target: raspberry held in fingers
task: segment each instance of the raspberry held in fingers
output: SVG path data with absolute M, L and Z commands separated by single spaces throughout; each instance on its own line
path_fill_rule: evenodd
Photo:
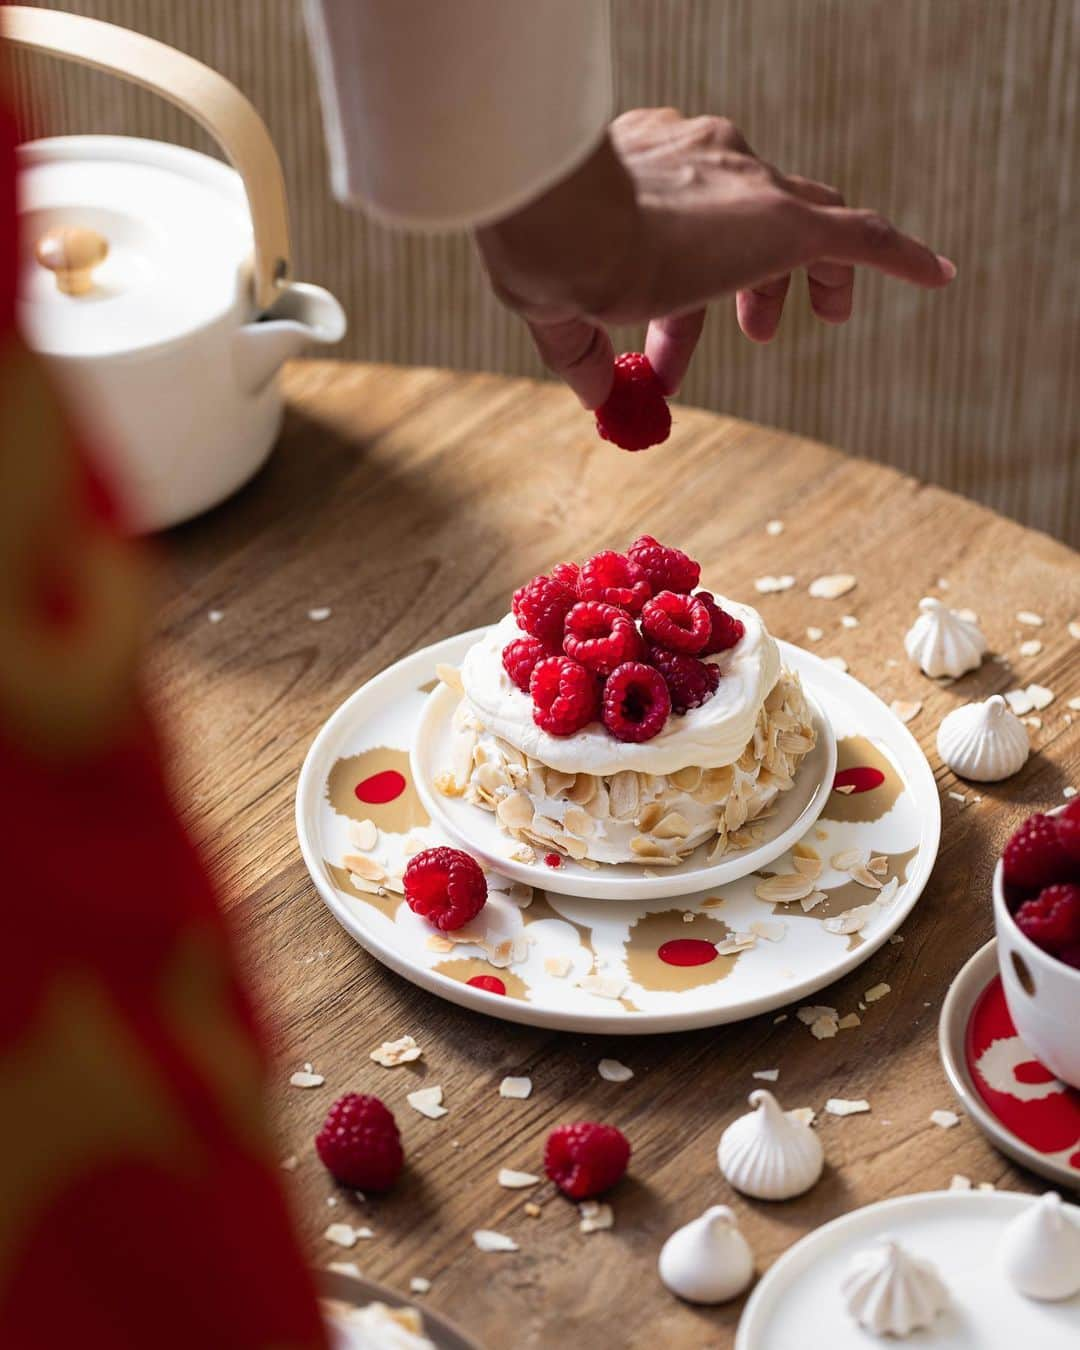
M 671 432 L 671 415 L 660 382 L 646 356 L 640 353 L 624 353 L 615 359 L 613 385 L 606 401 L 596 412 L 596 425 L 600 436 L 625 450 L 640 451 L 665 441 Z

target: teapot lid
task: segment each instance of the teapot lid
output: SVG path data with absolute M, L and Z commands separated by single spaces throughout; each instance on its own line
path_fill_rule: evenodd
M 22 258 L 19 316 L 22 332 L 32 349 L 53 356 L 87 358 L 112 356 L 178 341 L 230 312 L 242 295 L 245 317 L 250 317 L 250 265 L 253 248 L 252 228 L 242 181 L 232 168 L 204 154 L 160 142 L 124 136 L 65 136 L 29 142 L 19 147 L 19 209 Z

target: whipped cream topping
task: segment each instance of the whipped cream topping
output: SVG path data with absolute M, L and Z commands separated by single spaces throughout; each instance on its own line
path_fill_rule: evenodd
M 756 609 L 716 595 L 716 603 L 744 623 L 745 634 L 732 649 L 703 659 L 719 667 L 722 675 L 716 693 L 704 704 L 681 715 L 672 715 L 658 736 L 644 743 L 619 742 L 597 721 L 569 737 L 555 737 L 539 728 L 533 720 L 531 698 L 515 686 L 502 667 L 501 652 L 510 641 L 523 635 L 512 613 L 507 615 L 468 650 L 460 673 L 467 701 L 485 728 L 543 764 L 564 772 L 609 775 L 625 770 L 664 775 L 689 766 L 712 768 L 734 763 L 752 736 L 757 714 L 780 673 L 779 651 Z

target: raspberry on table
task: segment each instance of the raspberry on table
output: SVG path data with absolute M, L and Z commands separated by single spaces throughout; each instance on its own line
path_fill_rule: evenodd
M 539 575 L 514 592 L 512 610 L 520 628 L 557 650 L 561 648 L 564 619 L 569 610 L 577 601 L 577 594 L 562 582 L 546 575 Z
M 1042 813 L 1036 813 L 1023 822 L 1010 838 L 1003 851 L 1003 866 L 1004 880 L 1008 885 L 1026 890 L 1037 891 L 1056 882 L 1070 879 L 1072 871 L 1071 859 L 1060 841 L 1055 818 Z
M 596 412 L 596 426 L 600 437 L 628 451 L 640 451 L 667 440 L 671 429 L 671 415 L 660 381 L 647 357 L 641 353 L 624 353 L 615 359 L 612 389 L 606 401 Z
M 1038 896 L 1023 903 L 1015 913 L 1015 921 L 1020 930 L 1044 951 L 1055 954 L 1080 943 L 1080 885 L 1073 883 L 1059 883 L 1043 887 Z
M 671 650 L 693 655 L 700 653 L 708 642 L 712 628 L 712 620 L 703 602 L 695 597 L 664 591 L 646 603 L 642 611 L 641 621 L 643 633 L 655 644 Z
M 538 662 L 533 672 L 530 689 L 533 700 L 533 720 L 543 730 L 558 737 L 572 735 L 598 716 L 598 689 L 595 675 L 578 661 L 566 655 L 549 657 Z
M 556 1127 L 549 1135 L 545 1145 L 544 1162 L 545 1173 L 566 1195 L 575 1200 L 582 1200 L 601 1194 L 615 1185 L 626 1173 L 631 1151 L 629 1141 L 616 1127 L 595 1122 L 581 1121 Z
M 593 600 L 620 607 L 635 615 L 640 613 L 642 606 L 651 596 L 652 590 L 641 568 L 625 555 L 609 550 L 596 554 L 581 566 L 577 592 L 582 600 Z
M 720 670 L 716 665 L 707 663 L 695 657 L 653 646 L 648 649 L 648 660 L 662 675 L 668 687 L 673 712 L 681 714 L 708 701 L 716 691 L 720 678 Z
M 643 659 L 644 645 L 633 619 L 624 611 L 612 605 L 591 601 L 581 601 L 566 616 L 564 632 L 564 649 L 566 654 L 600 675 L 607 675 L 623 662 Z
M 557 563 L 550 571 L 550 577 L 564 585 L 577 596 L 581 568 L 577 563 L 565 561 Z
M 711 622 L 710 636 L 700 654 L 704 656 L 718 653 L 734 647 L 745 633 L 745 626 L 742 621 L 729 614 L 716 604 L 714 596 L 709 591 L 699 591 L 693 597 L 701 602 L 709 613 Z
M 1075 797 L 1054 817 L 1059 842 L 1074 864 L 1080 864 L 1080 797 Z
M 385 1191 L 392 1187 L 401 1172 L 404 1160 L 399 1131 L 392 1113 L 377 1097 L 349 1092 L 334 1103 L 314 1140 L 317 1154 L 332 1176 L 342 1185 L 365 1192 Z
M 667 684 L 659 670 L 640 662 L 628 662 L 616 668 L 608 678 L 604 686 L 602 700 L 602 720 L 609 732 L 619 741 L 639 743 L 652 739 L 663 729 L 671 709 L 671 699 Z
M 666 590 L 681 594 L 691 592 L 700 582 L 700 565 L 679 549 L 664 546 L 651 536 L 643 535 L 633 542 L 628 551 L 628 557 L 640 567 L 651 586 L 654 594 Z
M 443 931 L 453 931 L 465 925 L 481 911 L 487 899 L 487 883 L 484 873 L 475 859 L 461 850 L 445 846 L 439 846 L 418 852 L 409 861 L 403 875 L 403 888 L 406 901 L 411 909 Z
M 514 684 L 525 693 L 529 692 L 531 676 L 537 662 L 547 656 L 556 654 L 548 644 L 533 636 L 525 636 L 509 642 L 502 650 L 502 663 L 505 671 Z

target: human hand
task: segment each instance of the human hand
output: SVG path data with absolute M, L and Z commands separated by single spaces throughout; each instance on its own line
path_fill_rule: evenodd
M 609 137 L 580 169 L 518 212 L 478 232 L 478 244 L 496 295 L 525 318 L 545 364 L 568 382 L 588 409 L 601 405 L 611 389 L 614 355 L 606 324 L 648 322 L 645 350 L 668 396 L 677 393 L 699 338 L 707 302 L 735 292 L 738 324 L 750 340 L 767 343 L 776 334 L 793 270 L 805 268 L 813 311 L 823 322 L 839 324 L 851 317 L 855 266 L 868 266 L 915 285 L 937 289 L 952 280 L 956 266 L 872 211 L 847 208 L 840 193 L 826 184 L 780 172 L 756 156 L 730 121 L 715 117 L 685 118 L 671 108 L 628 111 L 612 124 Z

